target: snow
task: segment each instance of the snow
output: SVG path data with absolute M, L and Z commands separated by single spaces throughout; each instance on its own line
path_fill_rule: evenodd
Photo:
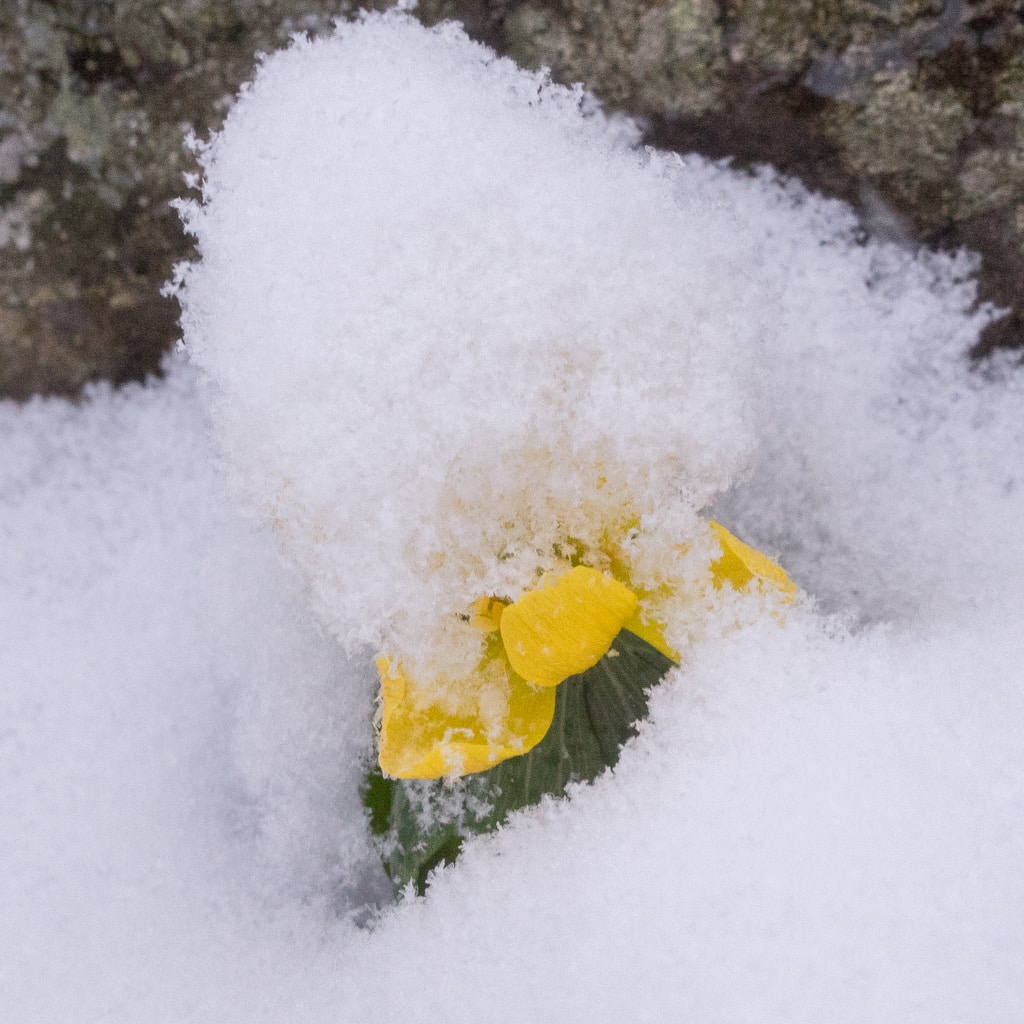
M 972 311 L 971 261 L 860 242 L 849 211 L 773 178 L 631 152 L 628 133 L 568 94 L 495 60 L 450 28 L 431 33 L 394 14 L 270 58 L 206 155 L 206 205 L 190 211 L 203 259 L 180 283 L 191 367 L 176 356 L 163 381 L 85 399 L 0 405 L 0 985 L 4 1019 L 41 1023 L 437 1020 L 1018 1022 L 1024 1015 L 1024 681 L 1021 376 L 1008 362 L 972 372 L 963 355 L 990 311 Z M 537 564 L 493 565 L 495 532 L 476 518 L 501 501 L 540 524 L 553 510 L 615 517 L 626 494 L 645 517 L 648 563 L 707 512 L 780 559 L 810 597 L 776 619 L 727 602 L 712 607 L 613 774 L 524 814 L 435 875 L 426 896 L 387 904 L 356 791 L 372 746 L 373 646 L 418 636 L 405 611 L 455 603 L 484 581 L 525 579 Z M 589 500 L 596 460 L 608 469 L 615 501 Z M 447 561 L 423 561 L 458 540 Z

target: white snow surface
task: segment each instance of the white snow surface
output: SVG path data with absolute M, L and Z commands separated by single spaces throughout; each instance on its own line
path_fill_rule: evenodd
M 580 99 L 497 61 L 449 26 L 433 32 L 390 14 L 270 58 L 206 156 L 206 205 L 190 212 L 203 260 L 182 282 L 187 345 L 201 373 L 174 358 L 163 381 L 115 392 L 99 387 L 81 405 L 42 400 L 0 407 L 0 1019 L 35 1024 L 431 1021 L 1018 1022 L 1024 1018 L 1024 535 L 1022 378 L 1007 362 L 973 372 L 963 356 L 990 312 L 972 312 L 971 262 L 860 242 L 849 211 L 771 177 L 632 152 L 628 130 L 578 110 Z M 585 491 L 597 460 L 648 517 L 652 537 L 710 512 L 788 567 L 809 597 L 784 614 L 706 631 L 652 700 L 651 717 L 612 773 L 519 816 L 436 875 L 426 895 L 365 913 L 383 891 L 356 790 L 371 747 L 375 682 L 369 648 L 404 628 L 397 610 L 493 578 L 488 528 L 458 538 L 484 569 L 438 562 L 442 582 L 418 579 L 431 543 L 455 543 L 443 498 L 456 489 L 464 524 L 491 501 L 527 502 L 535 523 Z M 331 544 L 309 540 L 321 516 Z

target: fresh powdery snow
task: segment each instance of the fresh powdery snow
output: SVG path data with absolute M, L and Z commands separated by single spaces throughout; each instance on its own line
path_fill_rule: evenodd
M 1024 1019 L 1024 429 L 1022 376 L 1008 361 L 971 369 L 964 354 L 993 312 L 973 306 L 972 261 L 865 242 L 849 210 L 774 177 L 638 150 L 632 125 L 604 117 L 587 97 L 516 69 L 446 25 L 432 31 L 395 12 L 366 19 L 267 59 L 216 138 L 202 145 L 203 202 L 182 208 L 201 257 L 176 277 L 186 346 L 159 383 L 0 410 L 0 1019 L 19 1024 L 223 1024 L 442 1021 L 1016 1024 Z M 437 651 L 436 623 L 479 593 L 521 591 L 558 528 L 587 539 L 629 507 L 654 540 L 636 557 L 656 582 L 659 559 L 699 550 L 699 518 L 713 515 L 786 566 L 807 596 L 775 616 L 741 601 L 678 608 L 684 663 L 654 693 L 649 718 L 613 772 L 520 815 L 437 874 L 425 897 L 392 901 L 370 843 L 357 790 L 372 751 L 376 650 Z

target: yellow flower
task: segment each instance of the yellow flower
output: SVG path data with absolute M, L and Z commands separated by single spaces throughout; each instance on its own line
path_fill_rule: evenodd
M 737 589 L 743 589 L 755 579 L 763 581 L 789 599 L 797 593 L 797 587 L 781 567 L 763 554 L 740 540 L 718 523 L 709 521 L 710 528 L 721 548 L 723 555 L 710 566 L 714 585 L 719 588 L 727 582 Z
M 384 774 L 399 778 L 432 778 L 459 776 L 487 770 L 502 761 L 528 752 L 545 737 L 554 716 L 556 685 L 597 665 L 623 629 L 634 633 L 676 662 L 680 656 L 666 644 L 661 625 L 644 617 L 639 596 L 622 578 L 579 564 L 561 574 L 544 576 L 537 587 L 513 603 L 489 596 L 476 602 L 468 619 L 484 635 L 483 654 L 472 674 L 455 679 L 432 679 L 426 686 L 409 677 L 395 659 L 383 656 L 376 660 L 382 687 L 379 762 Z M 758 579 L 789 598 L 797 589 L 782 568 L 741 541 L 717 523 L 708 524 L 723 553 L 708 567 L 714 585 L 741 589 Z

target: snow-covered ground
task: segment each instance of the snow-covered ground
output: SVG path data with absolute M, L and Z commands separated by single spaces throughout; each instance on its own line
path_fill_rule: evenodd
M 486 58 L 451 29 L 434 35 L 394 16 L 271 59 L 207 157 L 207 207 L 192 213 L 205 260 L 183 283 L 187 342 L 204 376 L 176 356 L 159 384 L 0 408 L 0 1019 L 29 1024 L 431 1021 L 1018 1022 L 1024 1018 L 1024 523 L 1022 377 L 1008 366 L 972 373 L 962 357 L 988 313 L 971 313 L 970 262 L 861 243 L 848 210 L 771 179 L 629 153 L 627 128 L 577 114 L 574 98 Z M 579 442 L 573 458 L 600 457 L 671 523 L 702 507 L 785 564 L 810 599 L 785 615 L 694 634 L 681 669 L 654 694 L 651 717 L 614 772 L 472 844 L 426 893 L 366 917 L 383 892 L 356 790 L 371 747 L 375 679 L 368 644 L 416 634 L 394 609 L 447 601 L 472 561 L 455 556 L 424 583 L 413 571 L 433 540 L 488 548 L 488 531 L 461 536 L 433 520 L 454 486 L 467 517 L 512 493 L 534 515 L 578 492 L 557 454 Z M 517 491 L 517 449 L 555 436 L 548 472 Z M 629 468 L 670 464 L 675 453 L 691 477 L 680 487 Z

